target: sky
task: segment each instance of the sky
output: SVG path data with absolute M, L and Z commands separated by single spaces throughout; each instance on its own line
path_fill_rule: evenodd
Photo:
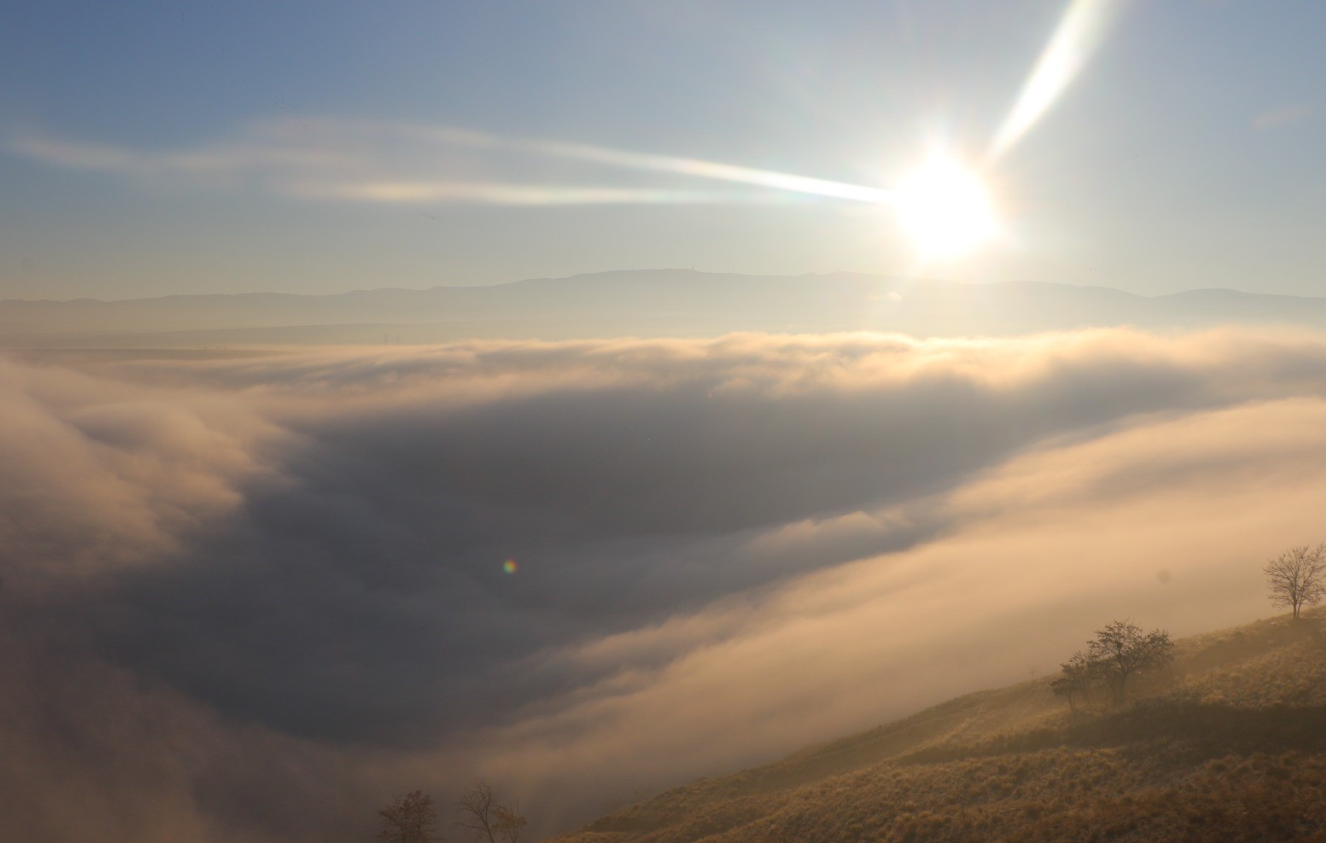
M 799 3 L 686 2 L 436 3 L 145 3 L 7 3 L 0 6 L 0 297 L 68 299 L 262 291 L 320 293 L 390 286 L 472 285 L 618 269 L 673 267 L 777 275 L 850 271 L 981 281 L 1023 280 L 1111 286 L 1148 295 L 1207 287 L 1322 296 L 1326 181 L 1318 152 L 1326 144 L 1325 59 L 1317 47 L 1326 12 L 1320 3 L 1181 0 L 1083 2 L 1097 22 L 1080 42 L 1082 67 L 1015 140 L 990 153 L 1069 4 L 1047 0 Z M 997 237 L 956 259 L 922 262 L 890 207 L 866 201 L 714 178 L 693 162 L 709 162 L 888 192 L 939 147 L 980 172 L 997 215 Z M 682 168 L 643 163 L 625 152 L 690 161 Z

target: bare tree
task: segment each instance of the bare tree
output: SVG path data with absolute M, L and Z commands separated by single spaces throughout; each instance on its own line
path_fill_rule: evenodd
M 434 830 L 438 817 L 431 796 L 421 791 L 415 791 L 398 798 L 391 804 L 379 810 L 378 814 L 382 819 L 382 826 L 377 835 L 378 839 L 392 843 L 432 843 L 443 840 L 442 835 Z
M 516 808 L 498 804 L 491 788 L 486 782 L 480 780 L 458 800 L 457 811 L 461 816 L 457 824 L 474 832 L 478 839 L 487 843 L 518 843 L 521 834 L 527 824 L 527 820 Z
M 520 836 L 528 822 L 526 818 L 519 813 L 517 809 L 499 805 L 496 810 L 496 821 L 494 825 L 499 834 L 506 843 L 518 843 Z
M 1294 620 L 1299 620 L 1302 607 L 1319 603 L 1326 594 L 1326 542 L 1313 549 L 1305 545 L 1289 549 L 1277 558 L 1269 561 L 1263 569 L 1266 574 L 1272 605 L 1291 608 Z
M 1050 683 L 1054 695 L 1066 697 L 1071 712 L 1076 710 L 1076 702 L 1079 698 L 1085 703 L 1089 703 L 1092 689 L 1102 677 L 1103 673 L 1101 664 L 1093 660 L 1084 652 L 1078 651 L 1066 662 L 1061 665 L 1061 675 Z
M 1159 669 L 1172 661 L 1172 644 L 1167 632 L 1158 629 L 1144 634 L 1140 627 L 1127 621 L 1114 621 L 1096 632 L 1096 638 L 1089 643 L 1087 656 L 1091 662 L 1095 662 L 1114 685 L 1116 703 L 1126 702 L 1126 686 L 1128 678 L 1136 673 Z

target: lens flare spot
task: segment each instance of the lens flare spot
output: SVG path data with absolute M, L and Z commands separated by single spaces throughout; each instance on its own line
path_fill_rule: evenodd
M 924 257 L 945 259 L 959 256 L 986 240 L 995 232 L 995 220 L 988 190 L 979 176 L 951 158 L 936 155 L 902 181 L 896 197 L 895 208 L 900 222 Z
M 502 564 L 503 570 L 506 574 L 513 574 L 517 572 L 518 566 L 515 560 L 512 559 L 508 559 Z

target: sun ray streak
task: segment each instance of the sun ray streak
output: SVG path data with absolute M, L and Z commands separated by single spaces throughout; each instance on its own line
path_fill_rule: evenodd
M 731 182 L 806 194 L 878 204 L 891 204 L 895 199 L 895 193 L 885 189 L 697 159 L 631 151 L 593 145 L 536 139 L 506 138 L 486 133 L 446 128 L 396 127 L 404 131 L 439 142 L 485 148 L 510 150 L 622 168 L 660 172 Z
M 1085 66 L 1103 40 L 1110 23 L 1125 0 L 1073 0 L 1064 14 L 1008 116 L 994 138 L 990 151 L 991 159 L 1001 156 L 1021 140 L 1059 98 Z
M 330 199 L 381 204 L 416 204 L 421 203 L 526 206 L 653 204 L 752 204 L 771 201 L 764 194 L 584 186 L 568 186 L 490 182 L 406 181 L 362 181 L 339 183 L 297 183 L 287 186 L 291 193 L 311 199 Z
M 897 202 L 897 192 L 879 188 L 711 161 L 561 141 L 503 136 L 461 128 L 396 122 L 325 119 L 290 116 L 260 123 L 242 139 L 184 151 L 143 151 L 63 140 L 33 130 L 9 135 L 6 145 L 11 151 L 63 168 L 106 171 L 139 178 L 226 178 L 260 173 L 278 187 L 301 197 L 392 203 L 411 201 L 471 202 L 518 205 L 603 204 L 760 203 L 776 201 L 777 193 L 889 205 Z M 400 141 L 416 146 L 414 161 L 425 161 L 438 146 L 455 146 L 582 162 L 613 168 L 669 174 L 761 188 L 757 193 L 730 193 L 696 190 L 668 190 L 617 185 L 553 185 L 509 184 L 432 176 L 426 164 L 419 164 L 412 173 L 400 173 L 400 164 L 381 151 Z

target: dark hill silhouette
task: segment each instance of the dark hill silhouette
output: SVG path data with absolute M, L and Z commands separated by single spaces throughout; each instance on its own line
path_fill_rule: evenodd
M 902 332 L 920 336 L 1003 335 L 1094 326 L 1130 325 L 1150 329 L 1185 329 L 1232 323 L 1326 328 L 1326 299 L 1251 294 L 1228 290 L 1200 290 L 1149 298 L 1107 288 L 1038 283 L 966 284 L 841 273 L 790 277 L 707 273 L 688 270 L 644 270 L 529 280 L 485 287 L 435 287 L 424 291 L 386 288 L 333 295 L 264 294 L 173 296 L 145 300 L 0 301 L 0 343 L 8 347 L 175 346 L 238 344 L 421 343 L 469 338 L 556 339 L 620 336 L 708 336 L 737 331 L 804 332 L 869 330 Z
M 1326 841 L 1326 613 L 1312 611 L 1298 625 L 1283 617 L 1179 641 L 1174 667 L 1139 684 L 1136 702 L 1123 709 L 1071 714 L 1049 689 L 1050 676 L 1003 689 L 970 694 L 865 733 L 805 750 L 773 764 L 677 788 L 555 839 L 561 843 L 657 843 L 761 841 L 1058 841 Z

